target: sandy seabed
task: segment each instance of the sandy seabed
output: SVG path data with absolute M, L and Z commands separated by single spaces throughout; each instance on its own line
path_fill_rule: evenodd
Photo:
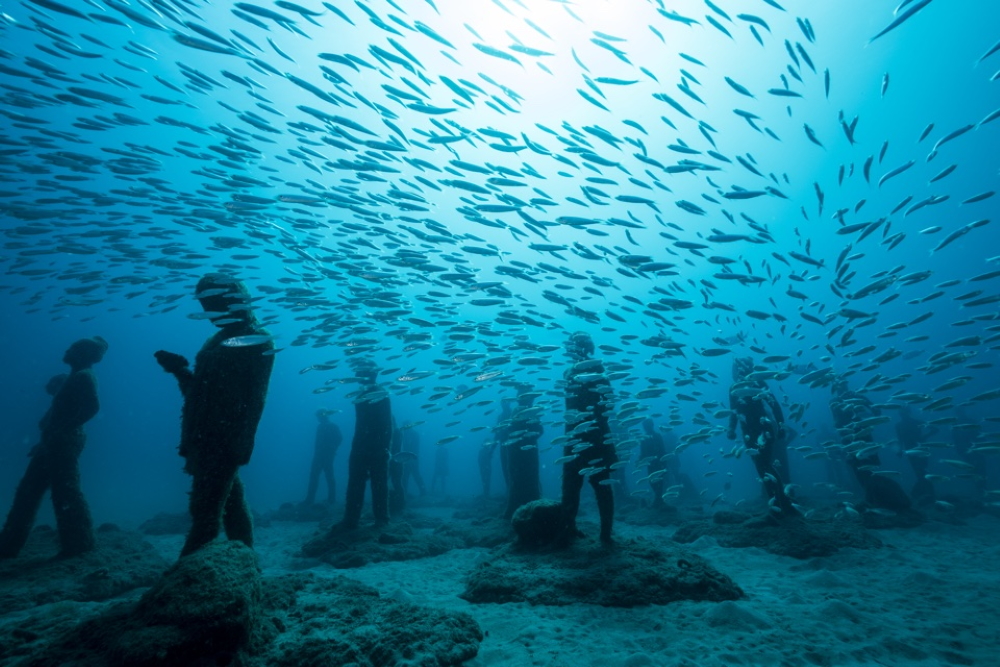
M 402 562 L 382 562 L 344 571 L 317 563 L 309 569 L 317 576 L 347 576 L 377 589 L 384 597 L 472 615 L 486 634 L 477 657 L 466 663 L 471 667 L 520 667 L 531 665 L 558 667 L 726 666 L 731 665 L 1000 665 L 1000 519 L 981 515 L 962 525 L 934 522 L 913 529 L 876 531 L 885 547 L 877 549 L 843 549 L 829 557 L 801 560 L 773 555 L 756 548 L 726 549 L 707 536 L 681 548 L 701 556 L 740 585 L 748 598 L 733 602 L 685 602 L 625 609 L 579 604 L 555 607 L 533 606 L 526 603 L 472 604 L 460 598 L 467 577 L 492 551 L 484 548 L 457 549 L 436 557 Z M 316 532 L 316 524 L 274 522 L 258 529 L 256 548 L 265 577 L 303 569 L 299 548 Z M 9 612 L 0 609 L 0 629 L 36 614 L 91 616 L 122 597 L 102 603 L 65 601 Z M 672 527 L 634 526 L 616 523 L 617 538 L 622 541 L 637 537 L 671 546 Z M 177 557 L 182 536 L 149 536 L 148 540 L 170 563 Z M 427 509 L 447 517 L 449 509 Z M 593 535 L 597 526 L 580 524 Z M 65 629 L 65 623 L 53 623 L 53 629 Z

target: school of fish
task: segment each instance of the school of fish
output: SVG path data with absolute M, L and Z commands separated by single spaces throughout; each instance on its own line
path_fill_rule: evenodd
M 873 136 L 878 122 L 848 110 L 859 102 L 838 97 L 837 62 L 821 62 L 823 26 L 813 26 L 805 0 L 632 0 L 620 4 L 635 35 L 606 33 L 596 4 L 551 0 L 540 15 L 527 0 L 355 0 L 210 3 L 194 0 L 21 0 L 0 12 L 0 182 L 2 296 L 29 312 L 84 318 L 103 308 L 138 308 L 148 317 L 191 308 L 191 285 L 207 270 L 224 269 L 248 279 L 268 327 L 280 331 L 279 347 L 312 347 L 317 360 L 300 370 L 318 375 L 316 394 L 350 388 L 349 356 L 366 353 L 381 359 L 390 393 L 423 397 L 425 410 L 485 408 L 495 403 L 484 389 L 512 377 L 537 385 L 560 425 L 561 331 L 592 331 L 613 387 L 625 448 L 633 446 L 642 417 L 653 414 L 678 433 L 682 449 L 722 435 L 730 356 L 754 355 L 757 375 L 791 396 L 790 421 L 799 422 L 839 374 L 886 406 L 915 405 L 946 420 L 959 404 L 995 405 L 1000 396 L 994 361 L 1000 338 L 1000 264 L 993 188 L 969 189 L 971 183 L 996 182 L 998 176 L 956 156 L 959 150 L 998 154 L 1000 109 L 971 116 L 954 127 L 923 118 L 918 136 Z M 869 49 L 901 36 L 947 3 L 906 0 L 897 7 L 870 3 L 883 28 L 870 37 Z M 714 55 L 724 47 L 774 67 L 769 88 L 750 85 Z M 573 92 L 542 110 L 519 83 L 543 76 Z M 999 43 L 978 45 L 982 97 L 996 90 Z M 453 21 L 462 5 L 470 17 L 495 15 L 509 41 L 496 42 L 491 26 Z M 899 79 L 886 73 L 871 83 L 869 98 L 889 102 Z M 984 451 L 1000 450 L 1000 433 L 984 429 L 979 438 Z M 786 166 L 796 153 L 821 166 L 811 172 Z M 966 273 L 941 273 L 945 260 Z M 833 148 L 848 161 L 825 160 Z M 815 442 L 802 455 L 822 454 Z

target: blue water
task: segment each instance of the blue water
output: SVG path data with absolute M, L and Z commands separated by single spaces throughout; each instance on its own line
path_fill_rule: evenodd
M 1000 122 L 977 125 L 1000 107 L 1000 53 L 976 63 L 999 38 L 1000 5 L 974 0 L 937 0 L 873 44 L 868 41 L 892 20 L 893 1 L 784 2 L 785 13 L 760 0 L 718 2 L 732 22 L 695 0 L 667 3 L 667 8 L 700 22 L 691 26 L 665 19 L 651 2 L 459 2 L 362 2 L 400 36 L 379 27 L 355 3 L 337 2 L 355 26 L 313 2 L 319 26 L 275 5 L 305 36 L 262 17 L 266 31 L 231 14 L 229 3 L 161 3 L 160 14 L 134 1 L 131 9 L 167 28 L 150 28 L 98 1 L 64 0 L 71 10 L 111 17 L 132 27 L 76 18 L 28 1 L 4 6 L 2 95 L 0 208 L 4 371 L 0 409 L 0 505 L 7 507 L 48 402 L 43 388 L 72 340 L 99 333 L 111 343 L 98 371 L 102 405 L 80 465 L 95 519 L 132 525 L 161 510 L 183 511 L 188 483 L 176 453 L 181 397 L 151 356 L 159 348 L 193 356 L 212 327 L 194 318 L 193 286 L 202 273 L 226 267 L 247 280 L 269 329 L 277 335 L 278 357 L 253 460 L 243 473 L 251 505 L 261 511 L 304 496 L 316 408 L 332 408 L 349 438 L 352 415 L 350 377 L 344 343 L 375 337 L 399 424 L 419 422 L 428 481 L 434 442 L 451 435 L 451 493 L 477 494 L 476 454 L 497 418 L 503 378 L 532 382 L 550 407 L 541 444 L 544 492 L 556 495 L 561 417 L 562 354 L 532 352 L 523 345 L 561 345 L 568 330 L 590 331 L 615 371 L 619 404 L 652 386 L 669 388 L 661 397 L 637 400 L 679 439 L 709 425 L 716 431 L 679 455 L 707 500 L 723 495 L 723 507 L 757 496 L 749 462 L 720 458 L 731 446 L 710 402 L 725 404 L 733 355 L 788 355 L 794 363 L 850 372 L 856 388 L 879 374 L 895 380 L 872 400 L 900 404 L 894 392 L 928 393 L 951 377 L 972 376 L 966 385 L 948 392 L 957 404 L 996 388 L 996 303 L 964 308 L 956 296 L 995 296 L 1000 278 L 966 282 L 998 268 L 997 197 L 962 205 L 969 198 L 998 188 Z M 800 445 L 832 440 L 827 387 L 807 388 L 793 375 L 771 385 L 787 407 L 801 406 Z M 929 278 L 853 301 L 832 292 L 838 255 L 853 241 L 843 296 L 854 293 L 888 270 L 898 277 L 929 270 Z M 506 293 L 489 294 L 395 262 L 399 249 L 422 253 L 449 272 L 472 271 L 476 282 L 502 281 Z M 938 374 L 921 370 L 949 341 L 979 335 L 973 357 Z M 210 53 L 178 43 L 170 31 L 209 40 L 171 18 L 197 23 L 231 41 L 233 54 Z M 395 170 L 372 182 L 328 165 L 364 153 Z M 513 357 L 500 377 L 476 384 L 481 362 L 447 362 L 461 352 Z M 995 400 L 970 404 L 964 419 L 981 423 L 983 443 L 996 443 Z M 483 186 L 495 176 L 522 179 L 527 187 L 495 187 L 481 200 L 440 180 L 460 180 Z M 490 167 L 491 173 L 420 171 L 399 158 L 421 159 L 442 170 L 453 159 Z M 617 258 L 631 253 L 677 266 L 659 275 L 635 273 Z M 825 479 L 825 468 L 793 451 L 791 467 L 802 485 Z M 254 58 L 353 104 L 336 106 L 253 62 Z M 361 215 L 321 197 L 347 184 L 363 198 Z M 725 270 L 711 256 L 734 258 L 733 271 L 767 278 L 752 286 L 714 276 Z M 639 151 L 668 168 L 688 158 L 714 169 L 672 174 L 634 158 Z M 517 196 L 530 219 L 513 211 L 466 216 L 471 205 L 510 203 Z M 690 309 L 650 314 L 646 304 L 667 296 L 691 301 Z M 883 218 L 892 221 L 863 240 L 838 228 Z M 684 356 L 668 356 L 641 341 L 657 335 L 683 344 Z M 425 114 L 382 85 L 408 92 L 450 113 Z M 440 76 L 476 84 L 468 104 L 441 83 Z M 304 104 L 372 131 L 321 122 L 298 108 Z M 358 71 L 317 54 L 353 54 L 374 66 Z M 272 201 L 254 211 L 229 207 L 236 193 Z M 482 127 L 506 132 L 509 145 L 539 147 L 504 153 Z M 784 40 L 805 49 L 817 70 L 791 62 Z M 362 303 L 380 288 L 406 313 Z M 423 197 L 425 210 L 405 210 L 392 188 Z M 993 220 L 934 252 L 949 233 L 980 220 Z M 780 194 L 727 200 L 721 194 L 770 187 Z M 542 325 L 495 322 L 500 311 L 515 311 Z M 704 356 L 703 351 L 742 333 L 730 354 Z M 970 123 L 976 128 L 947 143 L 928 161 L 934 143 Z M 542 295 L 555 293 L 593 315 L 580 317 Z M 741 11 L 766 21 L 760 47 Z M 453 236 L 446 242 L 419 241 L 406 227 Z M 409 64 L 380 63 L 368 48 L 374 44 Z M 434 377 L 406 383 L 391 381 L 411 370 L 436 372 Z M 419 21 L 455 46 L 452 50 L 413 29 Z M 905 216 L 906 209 L 934 194 L 949 198 Z M 859 118 L 851 146 L 837 117 Z M 851 321 L 832 315 L 845 306 L 874 316 Z M 763 241 L 711 242 L 713 230 Z M 249 110 L 276 131 L 269 133 L 238 118 Z M 478 51 L 473 42 L 501 49 L 520 64 Z M 447 132 L 471 136 L 447 145 L 426 142 Z M 596 125 L 620 140 L 614 146 L 582 128 Z M 469 326 L 475 337 L 455 342 L 451 323 Z M 568 246 L 557 255 L 530 249 L 532 242 Z M 913 160 L 915 166 L 878 187 L 881 176 Z M 588 86 L 583 74 L 631 82 Z M 582 184 L 603 190 L 599 205 L 584 198 Z M 652 97 L 667 93 L 697 120 Z M 882 364 L 871 362 L 892 346 L 904 355 Z M 510 50 L 514 37 L 546 57 Z M 255 96 L 221 71 L 253 80 Z M 233 173 L 267 184 L 235 188 Z M 404 153 L 359 144 L 398 141 Z M 816 43 L 809 42 L 795 18 L 809 19 Z M 427 349 L 407 349 L 417 331 L 426 335 Z M 456 403 L 455 393 L 479 384 L 484 390 Z M 700 254 L 674 246 L 675 241 L 703 243 Z M 930 311 L 932 317 L 911 327 L 891 328 Z M 533 282 L 495 270 L 519 266 Z M 756 130 L 732 110 L 752 112 L 761 131 Z M 588 141 L 595 161 L 569 149 Z M 518 364 L 525 356 L 549 359 L 544 367 Z M 472 299 L 496 297 L 505 305 L 473 306 Z M 319 204 L 281 202 L 283 195 L 313 198 Z M 695 203 L 706 216 L 679 209 L 677 200 Z M 925 421 L 954 415 L 946 408 L 921 415 Z M 969 481 L 954 478 L 946 488 L 962 494 Z M 130 40 L 156 53 L 155 58 L 137 56 Z M 735 162 L 736 155 L 756 164 L 760 177 Z M 768 94 L 785 84 L 802 98 Z M 323 78 L 321 65 L 343 79 L 338 86 Z M 156 122 L 165 115 L 202 131 Z M 677 89 L 683 77 L 703 104 Z M 381 287 L 369 272 L 395 272 Z M 584 226 L 556 219 L 572 216 L 597 221 Z M 793 259 L 790 251 L 811 256 L 821 267 Z M 66 162 L 62 150 L 96 159 Z M 708 24 L 706 14 L 721 22 L 732 38 Z M 952 164 L 956 170 L 934 184 L 927 182 Z M 916 303 L 954 279 L 939 298 Z M 321 141 L 325 137 L 357 148 L 353 152 Z M 845 328 L 867 321 L 845 343 Z M 872 155 L 871 184 L 860 174 Z M 740 95 L 725 76 L 755 95 Z M 593 39 L 620 50 L 625 62 Z M 838 185 L 840 167 L 854 172 Z M 243 239 L 232 249 L 219 237 Z M 826 198 L 820 214 L 816 183 Z M 807 139 L 806 123 L 823 146 Z

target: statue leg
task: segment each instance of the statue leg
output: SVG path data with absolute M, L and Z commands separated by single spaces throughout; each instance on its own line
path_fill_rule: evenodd
M 45 493 L 49 489 L 50 479 L 46 452 L 39 451 L 30 460 L 26 471 L 17 488 L 12 506 L 0 535 L 0 559 L 16 557 L 26 542 Z
M 590 483 L 594 491 L 599 512 L 600 522 L 600 539 L 605 542 L 611 541 L 614 513 L 614 495 L 611 486 L 600 482 L 611 478 L 611 472 L 608 468 L 591 476 Z
M 73 447 L 59 447 L 50 452 L 49 461 L 51 480 L 51 494 L 61 547 L 60 556 L 69 557 L 93 550 L 96 546 L 91 515 L 80 485 L 79 458 L 84 443 L 80 442 Z
M 189 499 L 189 507 L 192 519 L 192 525 L 181 553 L 182 557 L 190 554 L 215 539 L 221 528 L 224 509 L 238 469 L 235 464 L 228 466 L 205 466 L 203 463 L 193 475 L 192 487 Z
M 244 487 L 238 475 L 234 474 L 232 482 L 224 508 L 223 523 L 227 537 L 231 540 L 239 540 L 251 548 L 253 547 L 253 525 L 251 512 L 245 500 Z

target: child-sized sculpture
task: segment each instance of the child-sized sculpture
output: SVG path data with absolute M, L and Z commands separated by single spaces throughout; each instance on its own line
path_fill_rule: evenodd
M 224 274 L 208 274 L 198 282 L 196 296 L 212 321 L 220 330 L 207 341 L 197 355 L 193 372 L 184 356 L 161 350 L 154 354 L 162 368 L 177 378 L 184 399 L 179 453 L 185 460 L 185 471 L 193 476 L 189 505 L 192 518 L 192 525 L 181 554 L 188 555 L 213 540 L 223 525 L 228 538 L 253 546 L 252 520 L 244 499 L 243 485 L 238 476 L 239 467 L 248 463 L 253 452 L 256 430 L 263 411 L 274 358 L 273 338 L 258 323 L 252 312 L 249 293 L 242 281 Z

